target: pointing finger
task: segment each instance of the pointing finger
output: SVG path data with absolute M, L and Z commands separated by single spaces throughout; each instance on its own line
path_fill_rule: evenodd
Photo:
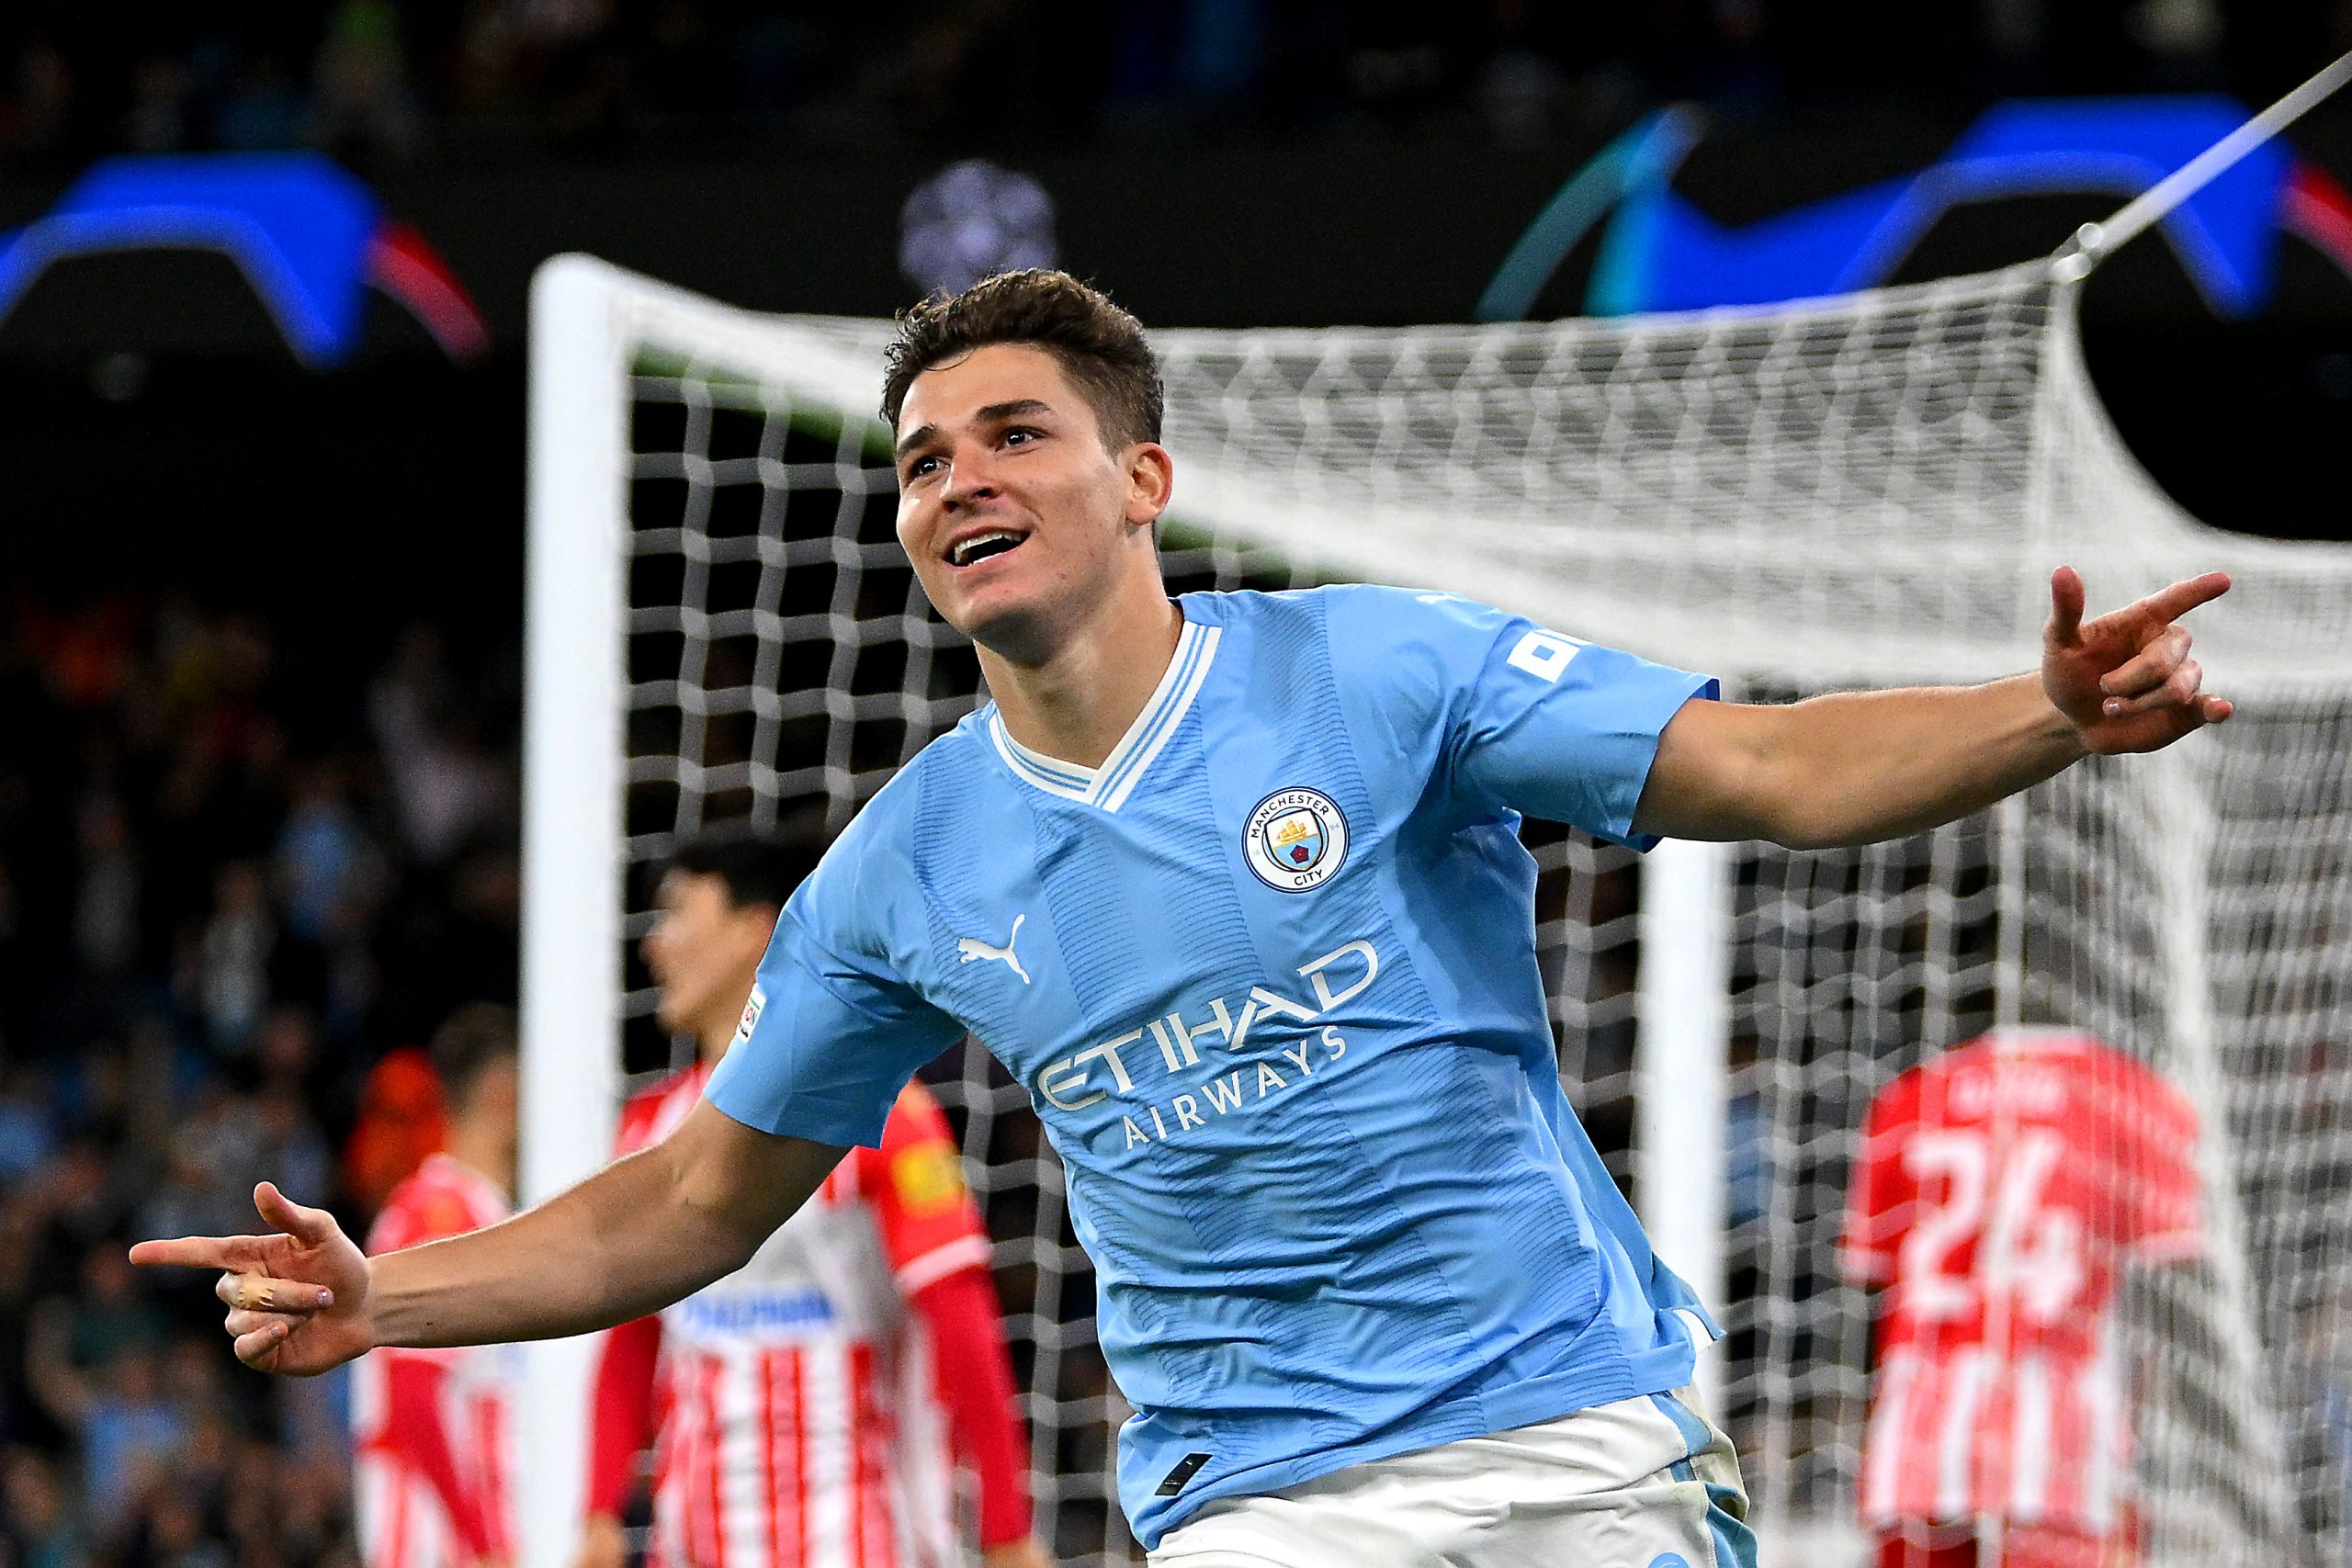
M 267 1238 L 246 1235 L 221 1237 L 186 1237 L 143 1241 L 130 1248 L 129 1261 L 142 1267 L 164 1266 L 252 1270 L 264 1265 L 263 1247 Z
M 2137 607 L 2158 620 L 2168 622 L 2227 592 L 2232 585 L 2227 573 L 2214 571 L 2177 582 L 2144 598 Z
M 164 1266 L 207 1268 L 220 1268 L 230 1264 L 227 1243 L 224 1238 L 185 1237 L 174 1239 L 143 1241 L 133 1246 L 128 1254 L 130 1263 L 139 1266 Z
M 2061 566 L 2053 571 L 2051 583 L 2052 610 L 2049 629 L 2050 638 L 2061 645 L 2069 645 L 2077 638 L 2086 600 L 2085 590 L 2079 575 L 2070 566 Z

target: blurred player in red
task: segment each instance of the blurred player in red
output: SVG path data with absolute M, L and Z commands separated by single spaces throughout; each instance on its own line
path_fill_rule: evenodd
M 984 1230 L 961 1178 L 960 1156 L 940 1109 L 918 1078 L 900 1094 L 878 1149 L 854 1148 L 810 1201 L 770 1238 L 748 1266 L 662 1312 L 609 1331 L 597 1358 L 588 1519 L 580 1568 L 617 1568 L 624 1557 L 619 1517 L 640 1450 L 654 1449 L 653 1563 L 668 1568 L 939 1568 L 966 1561 L 954 1539 L 954 1455 L 978 1476 L 978 1535 L 987 1568 L 1043 1568 L 1048 1560 L 1032 1535 L 1024 1460 Z M 657 894 L 658 918 L 642 942 L 664 1026 L 699 1043 L 698 1063 L 628 1103 L 616 1139 L 616 1157 L 662 1139 L 696 1103 L 708 1076 L 738 1033 L 779 908 L 822 847 L 719 829 L 684 844 L 673 855 Z
M 510 1423 L 520 1371 L 511 1346 L 459 1349 L 381 1348 L 358 1362 L 354 1398 L 357 1524 L 362 1554 L 368 1568 L 502 1568 L 515 1558 Z M 476 1003 L 458 1010 L 438 1029 L 429 1047 L 448 1106 L 447 1142 L 390 1191 L 366 1243 L 372 1255 L 486 1227 L 510 1215 L 517 1138 L 517 1064 L 514 1017 L 506 1008 Z
M 2130 1388 L 2112 1335 L 2110 1309 L 2123 1264 L 2176 1262 L 2200 1252 L 2196 1110 L 2181 1092 L 2125 1054 L 2069 1030 L 2026 1028 L 1979 1037 L 1896 1077 L 1871 1103 L 1848 1212 L 1844 1253 L 1849 1275 L 1884 1290 L 1877 1325 L 1877 1370 L 1862 1460 L 1861 1514 L 1882 1540 L 1882 1568 L 2121 1568 L 2139 1561 L 2131 1500 Z

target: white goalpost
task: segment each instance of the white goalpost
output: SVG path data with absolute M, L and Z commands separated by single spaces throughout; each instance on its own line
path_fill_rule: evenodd
M 1701 1374 L 1718 1416 L 1740 1444 L 1769 1562 L 1846 1562 L 1871 1363 L 1867 1302 L 1837 1269 L 1838 1233 L 1864 1106 L 1896 1074 L 1996 1022 L 2063 1021 L 2152 1066 L 2197 1100 L 2206 1260 L 2130 1284 L 2117 1313 L 2136 1371 L 2133 1449 L 2150 1562 L 2255 1565 L 2340 1561 L 2351 1523 L 2322 1383 L 2352 1340 L 2352 1214 L 2337 1196 L 2352 1150 L 2352 549 L 2263 542 L 2204 528 L 2156 491 L 2107 423 L 2082 364 L 2075 316 L 2087 256 L 1758 310 L 1479 327 L 1159 333 L 1179 486 L 1163 546 L 1175 590 L 1370 579 L 1464 592 L 1575 634 L 1723 676 L 1728 695 L 1779 701 L 1840 687 L 1985 679 L 2032 664 L 2052 565 L 2077 565 L 2099 606 L 2218 566 L 2237 589 L 2196 617 L 2199 656 L 2239 717 L 2161 758 L 2086 763 L 2000 811 L 1864 851 L 1666 845 L 1647 858 L 1537 825 L 1538 933 L 1566 1086 L 1669 1263 L 1695 1283 L 1728 1329 Z M 836 828 L 925 741 L 980 700 L 971 651 L 927 613 L 889 530 L 894 486 L 875 406 L 888 323 L 744 313 L 582 257 L 559 257 L 534 285 L 525 930 L 525 1197 L 540 1199 L 602 1163 L 628 1051 L 658 1051 L 628 955 L 649 908 L 644 867 L 703 822 L 823 809 Z M 1032 1441 L 1041 1532 L 1064 1562 L 1135 1562 L 1111 1486 L 1112 1430 L 1125 1410 L 1093 1349 L 1091 1281 L 1025 1094 L 970 1043 L 926 1071 L 956 1121 L 990 1230 Z M 582 1348 L 534 1350 L 525 1499 L 529 1568 L 566 1565 L 582 1468 Z

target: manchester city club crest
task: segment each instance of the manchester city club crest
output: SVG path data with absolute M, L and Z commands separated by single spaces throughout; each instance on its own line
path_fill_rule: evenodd
M 1347 821 L 1335 802 L 1319 791 L 1293 786 L 1267 795 L 1250 813 L 1243 832 L 1245 857 L 1253 874 L 1268 886 L 1285 892 L 1302 892 L 1319 886 L 1338 872 L 1346 858 L 1349 840 Z

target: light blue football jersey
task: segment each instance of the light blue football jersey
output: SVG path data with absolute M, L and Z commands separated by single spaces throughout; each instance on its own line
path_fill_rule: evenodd
M 1189 594 L 1176 657 L 1147 706 L 1104 764 L 1092 771 L 1026 751 L 987 705 L 924 750 L 864 810 L 784 910 L 740 1034 L 707 1089 L 717 1108 L 752 1127 L 836 1144 L 875 1144 L 901 1083 L 968 1030 L 1023 1083 L 1066 1167 L 1074 1229 L 1099 1270 L 1099 1338 L 1134 1416 L 1121 1433 L 1121 1499 L 1147 1548 L 1210 1498 L 1274 1490 L 1345 1466 L 1688 1384 L 1693 1375 L 1693 1293 L 1657 1259 L 1562 1094 L 1534 949 L 1534 865 L 1516 836 L 1522 812 L 1625 842 L 1662 727 L 1713 682 L 1573 639 L 1450 595 L 1344 586 L 1296 592 Z

